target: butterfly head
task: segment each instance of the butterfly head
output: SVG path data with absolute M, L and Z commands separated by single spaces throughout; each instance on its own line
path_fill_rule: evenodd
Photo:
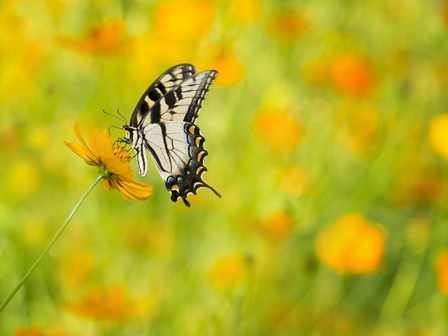
M 123 138 L 124 142 L 128 143 L 130 145 L 134 148 L 139 147 L 141 144 L 142 139 L 138 136 L 138 132 L 137 129 L 131 126 L 127 125 L 123 125 L 123 129 L 125 132 L 125 137 Z

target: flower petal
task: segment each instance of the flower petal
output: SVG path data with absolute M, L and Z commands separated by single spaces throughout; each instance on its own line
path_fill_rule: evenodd
M 89 141 L 91 147 L 93 152 L 101 159 L 108 157 L 113 157 L 113 143 L 111 138 L 107 131 L 96 128 L 92 131 Z
M 144 200 L 148 198 L 152 195 L 153 191 L 153 187 L 151 185 L 137 181 L 133 180 L 116 179 L 116 186 L 118 190 L 126 200 L 132 199 L 139 200 Z
M 117 158 L 113 157 L 114 158 L 107 158 L 103 161 L 106 166 L 108 171 L 112 174 L 121 176 L 127 179 L 132 179 L 133 173 L 132 169 L 128 163 Z
M 102 181 L 103 187 L 106 191 L 110 191 L 116 188 L 115 187 L 115 186 L 110 183 L 112 182 L 108 179 L 104 178 Z
M 76 136 L 80 141 L 83 147 L 87 150 L 90 149 L 85 141 L 79 125 L 77 122 L 74 127 L 74 131 Z
M 96 165 L 96 162 L 92 161 L 90 156 L 88 154 L 84 147 L 85 146 L 79 145 L 81 144 L 65 142 L 66 145 L 76 154 L 80 157 L 84 159 L 87 164 L 92 165 Z

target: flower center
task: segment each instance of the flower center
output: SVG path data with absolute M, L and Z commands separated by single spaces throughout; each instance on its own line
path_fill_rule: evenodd
M 114 145 L 113 149 L 113 153 L 115 157 L 119 158 L 121 160 L 126 162 L 130 162 L 132 158 L 132 157 L 129 152 L 126 148 L 125 146 L 115 145 Z

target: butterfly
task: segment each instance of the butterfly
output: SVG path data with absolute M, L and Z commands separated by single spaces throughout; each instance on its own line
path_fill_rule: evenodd
M 217 191 L 202 179 L 202 175 L 207 169 L 204 165 L 204 159 L 208 154 L 204 147 L 205 138 L 204 138 L 195 122 L 209 88 L 216 76 L 217 70 L 208 70 L 196 73 L 193 64 L 179 64 L 168 69 L 153 83 L 148 88 L 138 102 L 132 114 L 129 124 L 122 126 L 126 133 L 125 138 L 118 139 L 134 148 L 139 175 L 146 176 L 148 165 L 146 150 L 149 152 L 167 189 L 171 194 L 171 200 L 175 203 L 180 196 L 187 207 L 191 205 L 186 197 L 191 193 L 196 194 L 199 188 L 204 187 L 209 189 L 219 197 L 222 197 Z

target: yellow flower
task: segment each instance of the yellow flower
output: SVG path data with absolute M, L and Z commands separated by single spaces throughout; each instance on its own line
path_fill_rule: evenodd
M 444 295 L 448 295 L 448 248 L 445 248 L 438 252 L 437 256 L 436 257 L 435 268 L 437 280 L 437 284 L 440 290 Z
M 68 255 L 65 255 L 61 258 L 59 274 L 62 284 L 66 286 L 69 291 L 81 284 L 86 282 L 95 266 L 95 257 L 93 253 L 85 251 L 80 251 L 78 248 L 75 252 L 73 251 L 68 252 Z
M 271 147 L 276 150 L 283 153 L 288 153 L 294 149 L 303 135 L 304 131 L 302 126 L 296 119 L 291 117 L 284 109 L 273 107 L 264 107 L 259 111 L 257 112 L 254 122 L 254 129 L 261 139 L 262 139 Z
M 249 24 L 253 23 L 259 19 L 262 13 L 263 9 L 263 5 L 261 0 L 250 0 L 242 1 L 236 0 L 228 1 L 229 11 L 229 16 L 234 24 L 234 22 L 245 24 Z
M 114 144 L 110 136 L 106 130 L 94 129 L 91 134 L 89 140 L 90 148 L 84 139 L 78 124 L 74 126 L 75 135 L 82 144 L 66 142 L 66 145 L 89 165 L 98 167 L 100 172 L 103 176 L 103 187 L 108 191 L 116 189 L 120 192 L 123 198 L 127 200 L 131 199 L 144 200 L 152 195 L 152 186 L 133 179 L 133 172 L 129 164 L 131 157 L 129 153 L 122 147 Z
M 240 253 L 233 253 L 231 254 L 222 256 L 216 259 L 211 267 L 209 271 L 209 278 L 212 284 L 221 289 L 226 289 L 231 288 L 237 285 L 242 283 L 246 278 L 248 270 L 249 262 L 247 257 Z
M 307 171 L 301 167 L 294 165 L 279 168 L 277 180 L 279 188 L 284 192 L 289 195 L 297 197 L 302 195 L 306 193 L 310 189 L 311 181 L 310 177 Z
M 448 113 L 444 113 L 433 118 L 430 124 L 429 131 L 429 142 L 431 147 L 434 151 L 448 161 Z
M 213 2 L 204 0 L 170 0 L 161 2 L 156 8 L 154 21 L 157 34 L 165 39 L 181 41 L 188 41 L 198 39 L 208 33 L 212 25 L 215 12 Z
M 361 215 L 353 213 L 344 215 L 328 226 L 321 232 L 317 239 L 315 246 L 316 253 L 319 259 L 325 264 L 341 273 L 350 273 L 354 274 L 369 273 L 378 269 L 383 257 L 385 245 L 385 235 L 382 229 L 376 224 L 370 222 Z
M 340 122 L 342 127 L 340 127 L 340 135 L 343 142 L 349 149 L 358 154 L 363 154 L 367 153 L 369 149 L 373 148 L 377 143 L 377 139 L 379 132 L 379 117 L 377 111 L 369 109 L 353 110 L 350 108 L 343 110 L 340 116 Z

